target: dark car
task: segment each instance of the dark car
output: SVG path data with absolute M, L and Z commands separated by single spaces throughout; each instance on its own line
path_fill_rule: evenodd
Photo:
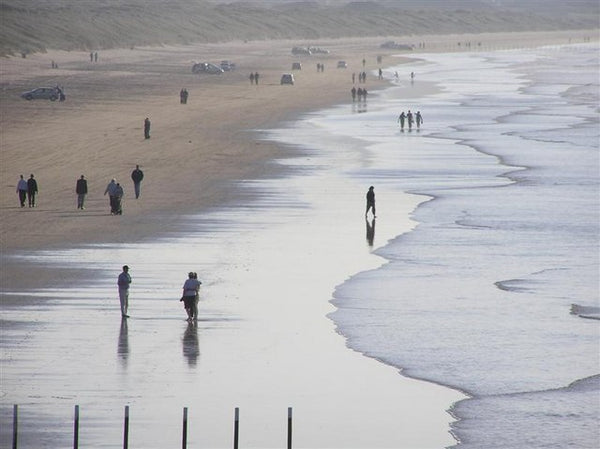
M 23 93 L 22 92 L 21 97 L 27 100 L 42 99 L 48 99 L 54 101 L 61 98 L 61 93 L 59 89 L 55 87 L 40 87 Z

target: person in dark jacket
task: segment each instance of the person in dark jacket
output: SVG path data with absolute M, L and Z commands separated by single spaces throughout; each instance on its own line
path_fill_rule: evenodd
M 38 186 L 33 174 L 31 174 L 30 177 L 27 182 L 28 190 L 27 192 L 28 198 L 29 207 L 35 207 L 35 199 L 36 195 L 38 192 Z
M 135 171 L 134 169 L 131 174 L 131 180 L 132 178 L 134 184 L 135 198 L 138 199 L 140 195 L 141 182 L 143 179 L 144 175 L 143 171 L 139 168 L 139 165 L 136 165 Z
M 144 119 L 144 135 L 145 139 L 149 139 L 150 137 L 150 131 L 151 123 L 148 117 Z
M 78 178 L 76 185 L 77 201 L 77 208 L 83 210 L 85 209 L 84 204 L 85 198 L 88 192 L 87 181 L 82 174 L 79 180 Z
M 373 216 L 375 217 L 375 198 L 374 187 L 370 186 L 368 191 L 366 195 L 366 209 L 365 216 L 367 215 L 370 209 L 372 209 Z

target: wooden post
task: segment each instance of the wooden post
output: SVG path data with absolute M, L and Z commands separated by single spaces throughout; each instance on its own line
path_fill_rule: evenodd
M 79 405 L 75 405 L 74 420 L 74 434 L 73 447 L 74 449 L 78 449 L 79 429 Z
M 238 449 L 239 437 L 239 408 L 237 407 L 235 408 L 234 427 L 234 443 L 233 445 L 234 449 Z
M 123 443 L 123 449 L 128 449 L 128 445 L 129 427 L 129 405 L 125 406 L 124 426 Z
M 13 449 L 17 449 L 18 441 L 18 405 L 15 404 L 13 407 L 13 442 L 12 447 Z
M 292 449 L 292 407 L 288 407 L 288 426 L 287 445 L 287 449 Z
M 183 421 L 182 442 L 182 449 L 186 449 L 187 447 L 187 437 L 188 417 L 188 408 L 184 406 L 183 413 Z

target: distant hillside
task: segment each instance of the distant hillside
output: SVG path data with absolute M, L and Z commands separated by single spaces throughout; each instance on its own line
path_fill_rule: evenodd
M 162 44 L 184 44 L 196 42 L 222 42 L 236 40 L 297 39 L 312 39 L 357 36 L 387 36 L 514 31 L 535 31 L 569 29 L 598 29 L 598 10 L 596 2 L 574 1 L 571 9 L 556 11 L 552 8 L 520 10 L 498 6 L 463 8 L 434 8 L 435 2 L 423 0 L 420 10 L 410 1 L 404 9 L 401 1 L 376 3 L 367 1 L 349 3 L 287 2 L 246 3 L 242 2 L 217 4 L 198 0 L 0 0 L 0 56 L 22 53 L 42 52 L 47 49 L 88 50 Z M 461 4 L 455 0 L 447 5 Z

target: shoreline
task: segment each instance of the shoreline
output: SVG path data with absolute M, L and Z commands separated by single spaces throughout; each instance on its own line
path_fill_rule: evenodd
M 287 147 L 275 144 L 257 143 L 255 132 L 260 132 L 260 127 L 255 127 L 250 131 L 246 128 L 238 129 L 238 133 L 243 135 L 243 137 L 238 135 L 229 142 L 235 141 L 240 146 L 247 145 L 245 138 L 250 132 L 253 137 L 250 141 L 254 147 L 259 146 L 261 153 L 254 158 L 250 158 L 244 161 L 249 164 L 240 171 L 231 170 L 226 173 L 230 176 L 228 188 L 232 189 L 225 193 L 219 189 L 212 189 L 196 202 L 194 202 L 194 208 L 200 207 L 196 209 L 191 213 L 196 214 L 212 210 L 222 204 L 226 204 L 229 199 L 234 198 L 238 198 L 241 191 L 238 182 L 240 178 L 236 178 L 235 174 L 243 173 L 249 177 L 242 176 L 241 179 L 256 179 L 258 174 L 260 178 L 271 178 L 273 175 L 273 164 L 267 164 L 267 167 L 261 165 L 264 160 L 280 159 L 283 154 L 291 157 L 292 153 Z M 166 235 L 173 231 L 171 226 L 176 226 L 180 223 L 177 217 L 169 217 L 171 211 L 163 212 L 163 214 L 148 213 L 147 209 L 141 207 L 137 209 L 132 208 L 138 218 L 126 221 L 125 225 L 137 225 L 141 223 L 142 218 L 154 217 L 159 216 L 164 220 L 159 223 L 143 225 L 143 233 L 139 229 L 131 234 L 118 228 L 111 228 L 118 232 L 116 235 L 119 239 L 113 240 L 107 239 L 94 231 L 94 238 L 99 239 L 95 242 L 107 241 L 118 243 L 140 242 L 155 238 L 158 235 Z M 11 266 L 9 270 L 3 263 L 2 272 L 2 282 L 3 290 L 17 288 L 11 286 L 6 277 L 11 270 L 10 278 L 10 282 L 22 282 L 26 277 L 28 272 L 26 263 L 21 267 L 17 267 Z M 54 272 L 53 268 L 40 266 L 37 263 L 36 266 L 46 273 L 46 280 L 43 274 L 38 278 L 32 280 L 33 283 L 40 282 L 40 285 L 48 286 L 48 282 L 54 277 L 50 273 Z M 19 249 L 15 248 L 11 248 L 10 254 L 21 252 L 24 248 L 27 251 L 39 249 L 38 244 L 31 241 L 26 243 Z M 73 271 L 62 275 L 54 279 L 54 282 L 68 282 L 77 279 L 77 272 Z M 59 237 L 56 242 L 44 247 L 49 249 L 66 247 L 73 247 L 70 241 L 61 240 Z M 94 204 L 95 210 L 99 211 L 106 208 L 106 199 L 101 197 Z M 288 111 L 290 119 L 296 114 L 302 115 L 313 109 L 306 110 L 302 112 L 297 109 L 294 111 Z M 218 163 L 220 162 L 225 165 L 229 162 L 219 161 L 214 161 L 213 168 L 218 167 L 227 169 Z M 110 220 L 118 219 L 122 217 L 111 217 L 110 216 L 102 218 L 106 224 Z M 208 171 L 207 175 L 210 182 L 219 182 Z M 161 202 L 155 203 L 156 207 L 160 207 L 167 203 L 163 197 Z M 223 134 L 219 134 L 212 137 L 211 143 L 218 142 L 218 137 Z M 280 111 L 272 111 L 270 117 L 271 119 L 277 116 Z M 74 205 L 74 194 L 69 194 L 69 202 Z M 144 184 L 142 189 L 142 193 L 144 200 L 147 191 Z M 270 123 L 275 124 L 281 122 L 265 120 L 264 124 Z M 148 190 L 153 193 L 158 192 L 148 185 Z M 188 214 L 180 208 L 177 213 L 179 214 L 183 213 Z M 348 96 L 344 93 L 339 93 L 340 98 Z M 74 245 L 76 247 L 86 243 L 80 242 Z M 166 179 L 170 176 L 171 172 L 167 170 Z M 179 208 L 186 204 L 176 203 Z M 2 260 L 4 261 L 5 252 L 3 248 Z M 63 203 L 59 203 L 63 209 L 63 214 L 65 207 Z M 164 164 L 164 159 L 158 159 L 157 164 L 162 161 Z M 189 171 L 195 174 L 194 170 L 188 168 Z M 123 170 L 123 177 L 128 173 Z M 219 195 L 217 199 L 214 199 L 214 195 Z M 319 99 L 325 103 L 326 99 Z M 77 176 L 73 176 L 73 184 L 76 177 Z M 37 211 L 26 211 L 33 213 L 38 212 Z M 41 197 L 41 201 L 44 201 L 44 197 Z M 52 217 L 52 213 L 46 215 Z M 95 240 L 90 238 L 89 242 Z M 332 97 L 337 97 L 337 95 L 332 95 Z M 12 186 L 10 190 L 15 190 Z M 13 197 L 12 201 L 17 201 Z M 76 214 L 71 214 L 68 218 Z M 223 186 L 219 183 L 218 187 Z M 49 285 L 53 285 L 51 281 Z

